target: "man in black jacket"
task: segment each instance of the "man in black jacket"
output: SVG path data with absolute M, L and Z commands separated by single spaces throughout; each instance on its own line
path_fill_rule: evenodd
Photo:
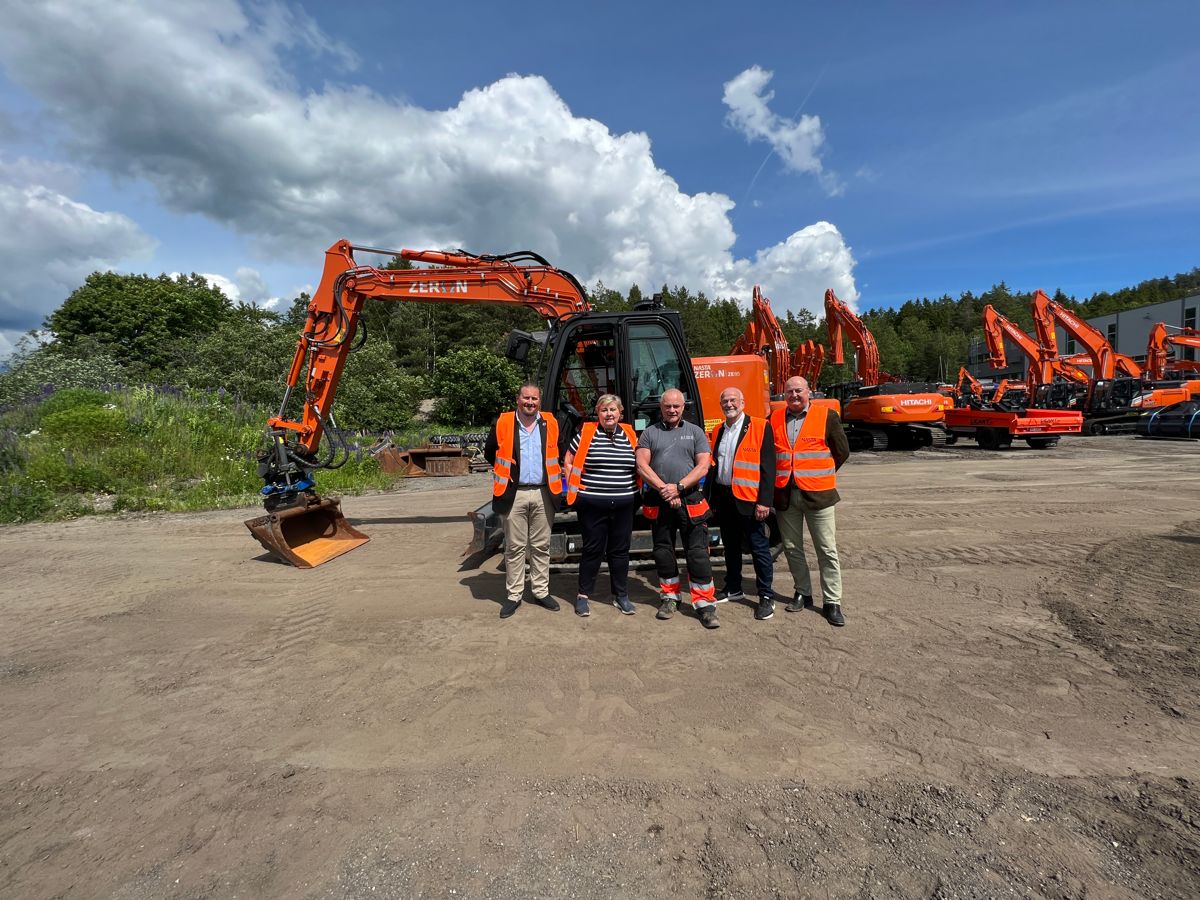
M 773 501 L 775 476 L 775 450 L 773 432 L 769 422 L 746 415 L 744 395 L 737 387 L 722 390 L 720 401 L 726 421 L 715 428 L 710 437 L 713 457 L 707 484 L 716 521 L 720 528 L 725 553 L 726 571 L 724 589 L 716 594 L 717 602 L 745 599 L 742 589 L 742 548 L 748 548 L 754 565 L 758 603 L 754 617 L 759 620 L 769 619 L 774 615 L 773 568 L 767 522 Z

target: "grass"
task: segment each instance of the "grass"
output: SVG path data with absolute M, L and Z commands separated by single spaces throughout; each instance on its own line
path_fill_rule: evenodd
M 262 483 L 256 472 L 255 452 L 262 447 L 268 411 L 217 394 L 158 387 L 138 387 L 115 390 L 65 389 L 0 412 L 0 523 L 66 519 L 102 511 L 143 510 L 183 511 L 246 506 L 259 502 Z M 352 494 L 393 487 L 398 477 L 381 472 L 374 458 L 359 448 L 342 469 L 318 472 L 318 489 L 324 494 Z

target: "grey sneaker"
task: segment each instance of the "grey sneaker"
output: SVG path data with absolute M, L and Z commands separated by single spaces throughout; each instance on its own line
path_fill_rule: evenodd
M 574 609 L 577 616 L 586 617 L 590 616 L 590 607 L 588 597 L 579 594 L 574 603 Z
M 774 613 L 774 601 L 770 598 L 760 598 L 760 600 L 754 614 L 755 620 L 767 620 L 773 617 Z
M 698 614 L 702 625 L 707 629 L 715 629 L 720 627 L 720 623 L 717 617 L 717 612 L 714 606 L 709 606 L 701 609 Z
M 627 615 L 635 615 L 636 609 L 627 596 L 614 597 L 613 604 L 621 613 Z
M 745 599 L 744 591 L 728 591 L 723 589 L 715 593 L 715 603 L 723 603 L 732 600 L 737 601 L 741 601 Z
M 677 604 L 677 600 L 673 599 L 663 599 L 656 614 L 656 618 L 660 620 L 666 620 L 672 618 L 675 612 Z

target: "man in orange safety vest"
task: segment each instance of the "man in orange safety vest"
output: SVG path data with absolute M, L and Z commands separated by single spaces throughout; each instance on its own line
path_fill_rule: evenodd
M 736 387 L 727 387 L 720 393 L 720 404 L 726 420 L 711 432 L 712 462 L 706 484 L 715 519 L 720 528 L 726 566 L 724 588 L 716 594 L 716 602 L 745 600 L 742 588 L 742 548 L 749 550 L 754 566 L 757 603 L 755 619 L 768 620 L 774 615 L 773 568 L 767 520 L 774 502 L 776 450 L 771 423 L 745 414 L 744 393 Z
M 526 383 L 520 388 L 516 400 L 516 410 L 502 413 L 493 426 L 484 447 L 484 456 L 493 467 L 493 509 L 503 516 L 504 551 L 506 572 L 506 598 L 501 605 L 500 618 L 513 616 L 521 604 L 525 585 L 525 565 L 528 558 L 533 602 L 555 612 L 560 606 L 550 595 L 549 574 L 551 526 L 563 491 L 559 449 L 558 423 L 552 415 L 540 411 L 541 391 L 537 385 Z
M 803 547 L 803 533 L 807 524 L 819 565 L 825 618 L 834 626 L 843 626 L 841 568 L 837 549 L 834 506 L 840 499 L 836 486 L 836 472 L 850 455 L 849 446 L 837 412 L 822 405 L 812 405 L 809 385 L 803 377 L 792 377 L 785 384 L 786 407 L 775 411 L 771 417 L 776 452 L 775 505 L 786 557 L 795 585 L 795 594 L 785 610 L 795 612 L 814 607 L 811 579 Z

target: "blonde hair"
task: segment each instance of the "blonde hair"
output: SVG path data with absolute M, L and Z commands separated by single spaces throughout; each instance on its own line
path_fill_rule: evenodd
M 612 394 L 603 394 L 596 400 L 595 409 L 598 411 L 601 407 L 609 405 L 615 405 L 619 411 L 623 411 L 623 403 L 619 396 Z

